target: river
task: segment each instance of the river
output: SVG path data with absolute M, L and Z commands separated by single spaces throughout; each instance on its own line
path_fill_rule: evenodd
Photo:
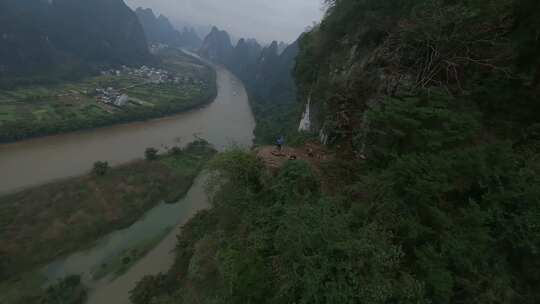
M 233 144 L 248 147 L 252 144 L 255 123 L 243 84 L 227 70 L 216 66 L 218 93 L 214 102 L 205 107 L 170 117 L 143 122 L 132 123 L 85 131 L 28 140 L 11 144 L 0 145 L 0 192 L 10 192 L 59 179 L 82 174 L 90 170 L 94 161 L 103 160 L 113 165 L 124 163 L 142 157 L 145 149 L 151 147 L 162 148 L 179 144 L 186 144 L 193 139 L 194 135 L 202 137 L 221 150 Z M 135 224 L 123 230 L 114 232 L 97 241 L 94 247 L 62 258 L 44 267 L 41 271 L 51 282 L 68 274 L 81 274 L 85 284 L 90 287 L 88 304 L 114 303 L 119 304 L 129 304 L 129 292 L 143 276 L 167 271 L 174 261 L 173 251 L 176 244 L 176 237 L 181 227 L 197 212 L 209 206 L 204 190 L 205 177 L 200 175 L 184 199 L 173 205 L 160 204 L 149 212 Z M 91 274 L 99 267 L 114 257 L 138 244 L 162 236 L 162 240 L 141 259 L 134 264 L 128 271 L 116 278 L 107 277 L 94 281 Z
M 177 237 L 182 226 L 199 211 L 210 206 L 205 191 L 206 176 L 201 174 L 183 200 L 175 204 L 161 204 L 148 212 L 143 218 L 133 225 L 125 229 L 114 232 L 99 240 L 93 248 L 72 254 L 56 261 L 43 268 L 42 272 L 49 282 L 53 282 L 68 275 L 75 274 L 81 275 L 83 282 L 90 290 L 87 304 L 130 304 L 129 293 L 144 276 L 167 272 L 173 265 L 175 256 L 173 251 L 176 245 Z M 174 226 L 159 243 L 142 258 L 130 267 L 128 271 L 117 277 L 111 275 L 97 280 L 92 280 L 92 273 L 103 264 L 122 253 L 148 240 L 162 235 L 163 230 Z
M 33 139 L 9 144 L 0 144 L 0 193 L 10 192 L 59 179 L 80 175 L 90 170 L 95 161 L 107 161 L 113 166 L 143 157 L 145 149 L 149 147 L 162 148 L 192 141 L 194 135 L 202 137 L 220 149 L 235 143 L 244 146 L 251 145 L 255 123 L 247 98 L 246 92 L 241 82 L 224 68 L 216 67 L 217 74 L 218 94 L 214 102 L 203 108 L 197 109 L 173 116 L 149 121 L 124 124 L 91 130 Z

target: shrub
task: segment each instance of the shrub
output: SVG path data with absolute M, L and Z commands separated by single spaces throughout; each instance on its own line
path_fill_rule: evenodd
M 180 155 L 182 153 L 182 149 L 180 147 L 176 146 L 175 145 L 172 149 L 171 147 L 170 153 L 173 155 Z
M 145 159 L 150 161 L 155 160 L 158 158 L 158 150 L 154 148 L 147 148 L 145 151 Z
M 275 189 L 277 196 L 284 201 L 295 201 L 298 199 L 318 193 L 319 187 L 318 181 L 309 163 L 305 161 L 298 160 L 296 161 L 287 161 L 281 169 L 277 178 Z
M 99 162 L 95 162 L 93 168 L 92 172 L 97 176 L 105 176 L 110 168 L 108 162 L 98 161 Z
M 60 281 L 56 284 L 49 287 L 46 291 L 46 294 L 42 298 L 40 302 L 42 304 L 58 304 L 62 303 L 67 304 L 81 304 L 85 302 L 87 297 L 87 293 L 82 284 L 80 276 L 70 276 Z

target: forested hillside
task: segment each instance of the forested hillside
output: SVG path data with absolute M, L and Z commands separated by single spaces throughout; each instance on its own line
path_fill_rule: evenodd
M 0 85 L 18 83 L 16 78 L 20 76 L 19 82 L 33 82 L 41 77 L 43 81 L 48 81 L 57 76 L 71 77 L 80 75 L 100 66 L 148 63 L 151 59 L 143 30 L 134 13 L 120 0 L 57 0 L 53 1 L 37 0 L 5 0 L 0 2 Z
M 311 99 L 313 132 L 321 132 L 321 137 L 335 153 L 335 158 L 316 169 L 303 161 L 290 161 L 275 175 L 269 174 L 253 154 L 237 151 L 222 154 L 211 164 L 211 169 L 220 172 L 211 210 L 200 214 L 187 225 L 179 238 L 176 263 L 169 273 L 144 279 L 132 293 L 133 303 L 458 303 L 462 304 L 495 303 L 535 304 L 540 297 L 540 98 L 540 2 L 533 0 L 474 1 L 470 0 L 336 0 L 327 2 L 328 10 L 322 23 L 301 37 L 295 71 L 301 104 Z

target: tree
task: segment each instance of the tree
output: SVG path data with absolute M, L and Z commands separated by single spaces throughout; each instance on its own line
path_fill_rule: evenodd
M 41 298 L 40 303 L 43 304 L 81 304 L 85 302 L 87 298 L 87 293 L 82 284 L 80 276 L 70 276 L 47 288 L 45 295 Z
M 103 176 L 107 173 L 110 168 L 108 162 L 107 162 L 97 161 L 99 162 L 95 162 L 93 168 L 92 172 L 97 176 Z
M 176 146 L 175 145 L 172 149 L 171 147 L 170 153 L 173 155 L 181 155 L 183 151 L 182 150 L 180 147 Z
M 145 156 L 146 160 L 150 161 L 155 160 L 158 158 L 158 150 L 154 148 L 147 148 L 145 151 Z
M 141 279 L 137 284 L 136 288 L 130 291 L 130 300 L 135 304 L 148 304 L 157 296 L 163 291 L 163 283 L 166 276 L 162 274 L 154 276 L 146 276 Z

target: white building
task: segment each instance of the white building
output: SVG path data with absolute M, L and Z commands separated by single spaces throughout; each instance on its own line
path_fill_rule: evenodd
M 149 80 L 151 83 L 158 84 L 162 83 L 162 77 L 161 75 L 156 73 L 152 73 L 149 77 Z
M 126 105 L 129 100 L 129 96 L 125 94 L 121 94 L 123 95 L 118 96 L 115 102 L 114 103 L 115 105 L 120 107 Z

